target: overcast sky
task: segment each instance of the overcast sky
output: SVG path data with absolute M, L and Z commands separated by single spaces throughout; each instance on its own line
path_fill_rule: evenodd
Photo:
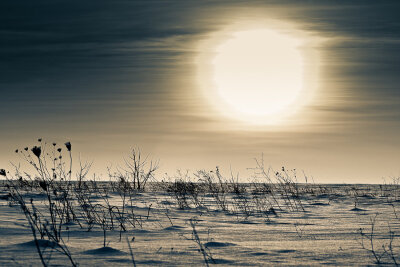
M 143 152 L 160 161 L 160 178 L 167 171 L 171 176 L 176 169 L 211 169 L 218 165 L 228 175 L 230 168 L 246 178 L 249 168 L 254 166 L 253 158 L 264 154 L 265 164 L 277 169 L 282 166 L 303 170 L 318 182 L 377 183 L 400 175 L 400 28 L 400 1 L 147 1 L 63 1 L 0 1 L 0 90 L 1 94 L 0 117 L 0 165 L 7 168 L 9 161 L 18 162 L 14 149 L 36 144 L 36 139 L 40 137 L 49 142 L 72 142 L 74 155 L 94 162 L 93 170 L 104 173 L 106 165 L 119 165 L 133 147 L 139 147 Z M 317 71 L 316 98 L 305 107 L 303 111 L 291 119 L 291 126 L 250 126 L 219 115 L 199 92 L 196 59 L 200 52 L 198 44 L 231 24 L 249 21 L 255 23 L 271 18 L 294 26 L 298 29 L 321 40 L 313 49 L 321 56 L 315 64 Z

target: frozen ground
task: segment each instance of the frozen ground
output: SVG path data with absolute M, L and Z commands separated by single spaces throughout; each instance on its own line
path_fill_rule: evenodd
M 316 190 L 312 193 L 300 195 L 299 203 L 305 208 L 276 208 L 267 212 L 245 214 L 245 209 L 239 209 L 240 205 L 247 202 L 235 202 L 232 193 L 227 194 L 227 211 L 221 210 L 211 195 L 204 195 L 198 208 L 190 205 L 184 209 L 179 209 L 175 198 L 168 193 L 160 192 L 135 193 L 130 200 L 125 203 L 126 211 L 138 217 L 136 224 L 120 235 L 119 227 L 106 231 L 106 247 L 103 249 L 103 229 L 96 224 L 89 232 L 86 223 L 71 222 L 62 226 L 62 237 L 74 260 L 81 266 L 124 266 L 133 265 L 128 243 L 129 239 L 136 266 L 153 265 L 174 266 L 200 266 L 206 264 L 193 232 L 192 222 L 202 245 L 206 248 L 205 252 L 213 258 L 208 258 L 209 265 L 235 266 L 295 265 L 299 266 L 322 265 L 349 266 L 359 266 L 374 265 L 375 259 L 371 251 L 371 242 L 360 234 L 360 227 L 366 235 L 371 233 L 371 223 L 375 218 L 373 241 L 374 249 L 378 256 L 382 254 L 382 262 L 393 265 L 395 260 L 400 261 L 400 252 L 399 241 L 400 227 L 396 212 L 400 212 L 396 185 L 386 189 L 379 186 L 361 185 L 327 185 L 324 192 Z M 7 191 L 4 187 L 0 193 L 0 266 L 41 266 L 41 264 L 29 225 L 24 214 L 18 204 L 7 199 Z M 41 242 L 45 262 L 52 266 L 67 266 L 71 265 L 67 257 Z M 39 210 L 46 212 L 46 196 L 38 191 L 21 193 L 29 204 L 31 198 Z M 107 199 L 94 194 L 90 199 L 92 205 L 103 204 L 106 199 L 111 205 L 121 207 L 122 197 L 116 193 L 110 193 Z M 393 242 L 390 250 L 391 232 Z M 363 238 L 364 248 L 361 243 Z

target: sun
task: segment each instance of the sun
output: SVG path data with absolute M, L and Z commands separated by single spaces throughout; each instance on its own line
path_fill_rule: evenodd
M 209 79 L 208 84 L 203 87 L 211 103 L 226 117 L 258 124 L 273 124 L 285 117 L 295 113 L 304 103 L 304 96 L 309 94 L 305 87 L 305 61 L 302 49 L 304 41 L 297 35 L 271 28 L 249 28 L 251 29 L 231 30 L 207 45 L 212 46 L 211 51 L 203 64 L 207 65 L 207 75 L 202 75 L 202 79 Z
M 267 116 L 278 114 L 291 106 L 302 92 L 302 76 L 303 62 L 301 54 L 298 48 L 300 44 L 298 40 L 271 30 L 252 30 L 233 33 L 232 37 L 217 47 L 216 51 L 216 55 L 212 62 L 213 66 L 213 74 L 218 94 L 231 108 L 238 112 L 250 115 L 263 116 Z

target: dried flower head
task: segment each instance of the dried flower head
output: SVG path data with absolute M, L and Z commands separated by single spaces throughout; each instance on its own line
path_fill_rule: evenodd
M 28 151 L 28 147 L 25 147 L 24 150 L 27 151 Z
M 38 146 L 34 146 L 31 150 L 33 154 L 39 158 L 40 158 L 41 153 L 41 149 L 40 145 L 38 148 Z
M 41 142 L 42 140 L 42 138 L 40 138 L 39 137 L 38 142 Z
M 57 151 L 61 153 L 62 149 L 60 148 L 58 148 Z
M 15 153 L 18 153 L 20 151 L 17 149 L 16 148 Z
M 65 145 L 68 151 L 71 151 L 71 143 L 70 142 L 66 142 Z
M 56 143 L 54 142 L 51 144 L 54 146 L 56 146 Z
M 0 169 L 0 175 L 2 176 L 6 176 L 6 172 L 5 169 Z

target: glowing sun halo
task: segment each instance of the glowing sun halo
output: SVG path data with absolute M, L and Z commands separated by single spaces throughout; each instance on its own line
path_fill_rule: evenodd
M 220 40 L 215 46 L 212 55 L 209 59 L 209 70 L 213 93 L 213 98 L 217 98 L 217 101 L 213 100 L 225 114 L 236 119 L 262 124 L 267 124 L 296 110 L 300 105 L 304 82 L 304 64 L 303 55 L 299 48 L 302 44 L 302 40 L 294 36 L 271 29 L 262 28 L 231 32 L 224 40 Z

